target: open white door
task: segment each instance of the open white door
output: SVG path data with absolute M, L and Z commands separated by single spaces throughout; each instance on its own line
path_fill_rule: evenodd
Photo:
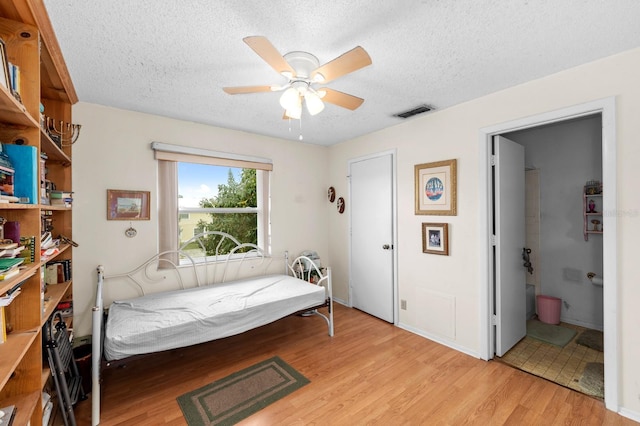
M 497 356 L 502 356 L 526 335 L 526 271 L 523 266 L 522 253 L 525 242 L 525 180 L 524 147 L 501 136 L 496 136 L 493 143 L 494 155 L 494 225 L 495 243 L 494 260 L 495 270 L 494 277 L 496 344 L 495 352 Z
M 350 163 L 351 235 L 351 290 L 352 304 L 356 308 L 389 322 L 394 323 L 393 244 L 393 183 L 392 154 L 388 154 Z

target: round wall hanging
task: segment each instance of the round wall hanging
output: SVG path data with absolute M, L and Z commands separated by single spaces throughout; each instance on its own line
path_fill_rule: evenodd
M 339 197 L 337 201 L 337 209 L 340 214 L 341 214 L 344 212 L 345 208 L 345 201 L 343 197 Z
M 328 200 L 332 203 L 334 202 L 336 197 L 336 193 L 335 188 L 331 186 L 331 187 L 328 188 Z
M 136 236 L 137 234 L 137 230 L 131 226 L 125 230 L 125 234 L 128 238 L 132 238 Z

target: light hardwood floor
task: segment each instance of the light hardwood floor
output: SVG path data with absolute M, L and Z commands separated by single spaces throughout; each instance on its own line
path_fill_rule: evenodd
M 337 305 L 336 310 L 336 336 L 328 338 L 324 321 L 315 317 L 290 317 L 241 335 L 192 347 L 150 356 L 130 362 L 126 367 L 106 369 L 103 374 L 103 398 L 102 425 L 186 425 L 175 397 L 270 357 L 277 355 L 311 380 L 310 384 L 244 420 L 241 425 L 352 425 L 369 424 L 392 425 L 457 425 L 461 424 L 500 425 L 504 424 L 525 425 L 575 424 L 588 425 L 632 425 L 636 423 L 605 409 L 601 401 L 523 372 L 499 362 L 479 360 L 393 326 L 359 311 Z M 76 417 L 80 425 L 90 425 L 90 398 L 76 406 Z

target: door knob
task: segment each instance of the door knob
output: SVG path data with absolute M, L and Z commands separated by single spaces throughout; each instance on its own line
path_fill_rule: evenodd
M 391 246 L 389 244 L 385 244 L 381 247 L 385 250 L 387 250 L 391 249 Z

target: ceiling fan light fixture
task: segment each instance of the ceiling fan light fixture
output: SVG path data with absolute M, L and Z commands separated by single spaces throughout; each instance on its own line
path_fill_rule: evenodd
M 279 101 L 281 106 L 286 110 L 291 110 L 295 108 L 300 102 L 300 96 L 298 90 L 294 87 L 290 87 L 285 90 L 281 96 Z
M 315 73 L 313 77 L 313 82 L 318 83 L 322 83 L 325 81 L 325 77 L 320 73 Z
M 295 108 L 285 110 L 285 115 L 290 118 L 293 119 L 301 119 L 302 110 L 301 106 L 297 107 L 293 107 Z
M 305 95 L 305 103 L 308 111 L 312 116 L 317 114 L 321 112 L 324 108 L 324 104 L 318 95 L 314 92 L 308 91 Z

